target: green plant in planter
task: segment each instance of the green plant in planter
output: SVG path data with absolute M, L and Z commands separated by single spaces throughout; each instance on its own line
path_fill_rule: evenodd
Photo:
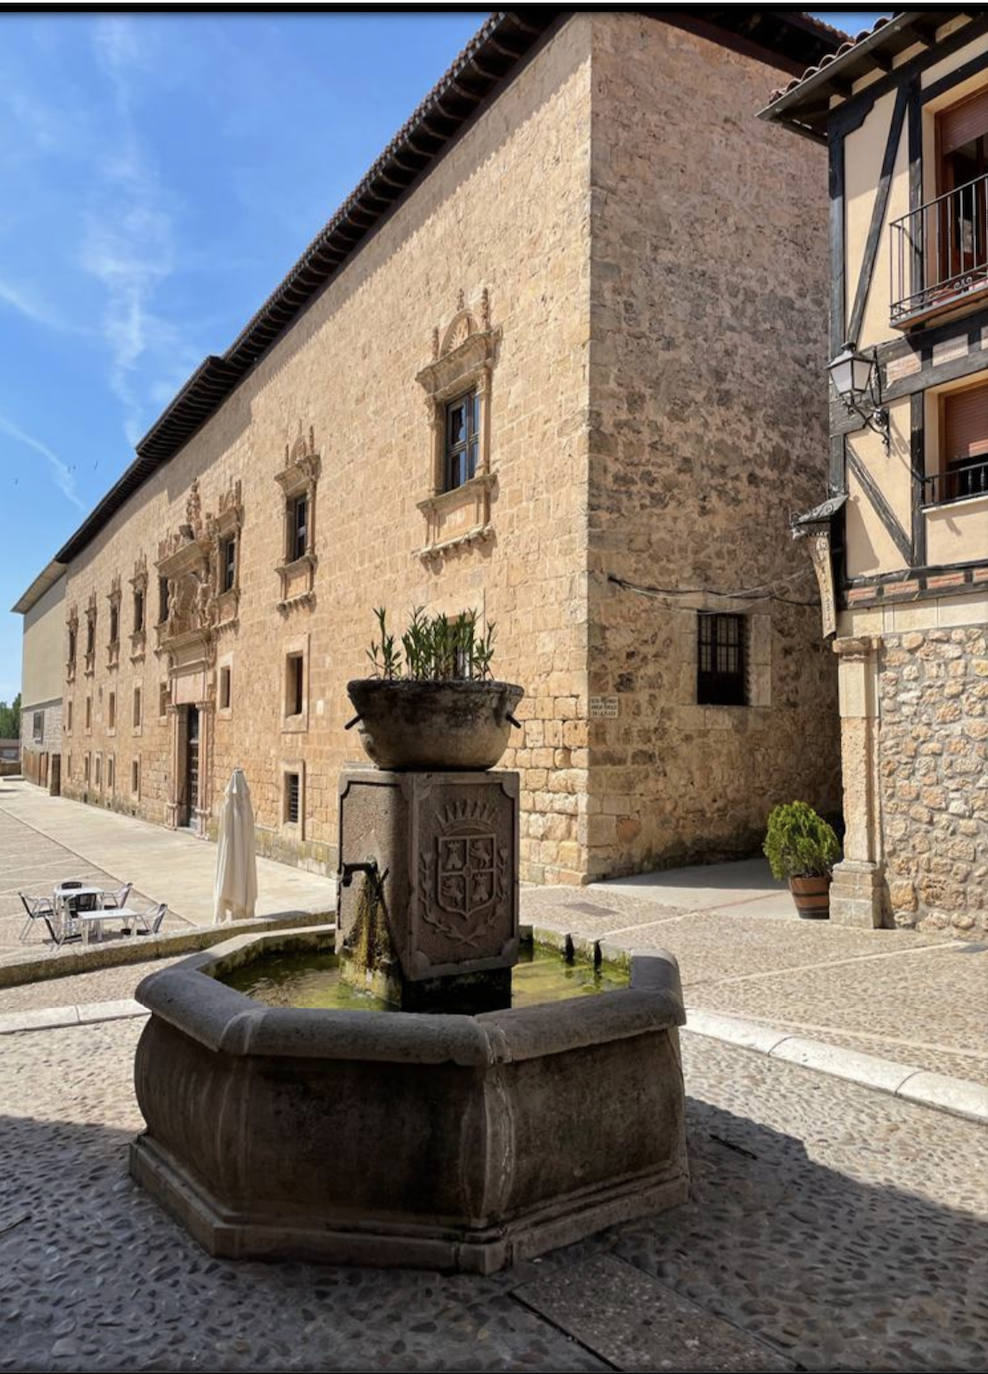
M 769 815 L 763 850 L 769 862 L 773 876 L 780 881 L 796 877 L 828 877 L 834 864 L 840 858 L 840 847 L 834 830 L 806 803 L 797 801 L 792 803 L 777 805 Z
M 388 632 L 385 608 L 377 608 L 374 613 L 378 623 L 380 642 L 373 640 L 367 654 L 374 667 L 374 676 L 387 680 L 442 681 L 461 679 L 481 680 L 490 678 L 495 626 L 488 621 L 485 632 L 480 632 L 476 611 L 463 612 L 452 619 L 442 612 L 430 617 L 420 605 L 413 609 L 408 627 L 400 637 L 404 659 L 393 634 Z

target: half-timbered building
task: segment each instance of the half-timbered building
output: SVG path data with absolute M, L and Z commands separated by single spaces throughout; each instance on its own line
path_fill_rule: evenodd
M 829 490 L 826 500 L 795 522 L 794 532 L 807 536 L 833 617 L 828 624 L 839 660 L 846 841 L 831 892 L 831 917 L 856 924 L 951 926 L 961 932 L 988 928 L 988 765 L 986 759 L 988 680 L 985 633 L 988 616 L 988 16 L 946 7 L 886 20 L 776 93 L 763 115 L 829 147 L 831 261 L 830 340 L 832 381 Z

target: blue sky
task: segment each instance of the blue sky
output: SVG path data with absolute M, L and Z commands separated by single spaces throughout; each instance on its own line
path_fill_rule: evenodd
M 0 695 L 9 702 L 19 689 L 22 620 L 7 610 L 134 458 L 133 447 L 206 354 L 223 352 L 480 24 L 484 13 L 384 14 L 0 14 Z M 854 33 L 880 13 L 820 14 Z

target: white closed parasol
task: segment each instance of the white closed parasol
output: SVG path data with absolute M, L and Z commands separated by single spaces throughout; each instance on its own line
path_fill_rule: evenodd
M 214 925 L 226 920 L 248 919 L 254 916 L 257 891 L 254 820 L 249 788 L 243 771 L 239 767 L 234 770 L 226 789 L 219 822 L 217 864 L 214 891 Z

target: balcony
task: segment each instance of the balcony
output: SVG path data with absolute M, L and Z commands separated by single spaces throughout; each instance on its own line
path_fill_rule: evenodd
M 891 223 L 891 325 L 898 328 L 908 328 L 942 311 L 988 296 L 988 173 L 942 195 Z
M 924 478 L 922 499 L 924 505 L 944 505 L 974 497 L 988 495 L 988 458 L 975 458 L 955 462 L 946 471 Z

